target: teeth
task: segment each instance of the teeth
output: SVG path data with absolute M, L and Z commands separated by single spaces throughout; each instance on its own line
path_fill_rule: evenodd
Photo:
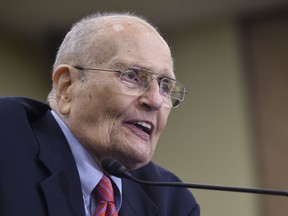
M 145 122 L 137 122 L 137 124 L 148 129 L 149 130 L 151 130 L 152 126 L 149 124 Z

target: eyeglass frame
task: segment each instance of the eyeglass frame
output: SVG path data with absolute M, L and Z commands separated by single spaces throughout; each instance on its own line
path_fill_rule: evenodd
M 146 73 L 158 76 L 157 78 L 159 87 L 160 87 L 161 81 L 164 79 L 172 80 L 173 81 L 180 85 L 182 88 L 183 86 L 183 91 L 178 91 L 176 92 L 183 93 L 183 97 L 180 99 L 181 98 L 176 98 L 172 96 L 170 96 L 171 92 L 170 94 L 166 96 L 161 93 L 159 88 L 159 92 L 162 96 L 170 98 L 171 104 L 172 105 L 165 103 L 165 104 L 172 108 L 177 108 L 180 104 L 180 103 L 184 101 L 185 96 L 188 92 L 186 90 L 185 86 L 180 82 L 175 79 L 169 77 L 163 76 L 162 76 L 159 74 L 145 69 L 135 68 L 129 68 L 124 70 L 116 69 L 98 68 L 88 68 L 77 65 L 72 66 L 72 67 L 78 70 L 82 70 L 80 71 L 86 70 L 99 71 L 110 72 L 114 73 L 119 74 L 119 78 L 118 76 L 119 79 L 125 71 L 130 70 L 141 70 L 142 72 L 146 72 Z M 146 92 L 149 88 L 151 84 L 151 82 L 156 78 L 152 78 L 150 82 L 142 94 Z M 172 99 L 175 99 L 177 102 L 178 103 L 174 106 Z

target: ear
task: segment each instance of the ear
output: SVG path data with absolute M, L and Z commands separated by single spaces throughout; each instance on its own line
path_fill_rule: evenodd
M 54 72 L 52 76 L 53 88 L 55 92 L 56 99 L 59 112 L 63 115 L 68 115 L 70 112 L 72 98 L 73 94 L 72 89 L 72 85 L 75 80 L 74 72 L 73 71 L 73 67 L 66 65 L 62 64 L 64 65 L 59 65 Z

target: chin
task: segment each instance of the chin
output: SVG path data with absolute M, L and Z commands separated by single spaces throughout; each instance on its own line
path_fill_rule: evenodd
M 144 166 L 148 164 L 152 158 L 155 148 L 153 144 L 149 142 L 143 142 L 143 140 L 135 139 L 127 139 L 123 140 L 120 139 L 116 141 L 118 142 L 114 142 L 112 143 L 117 143 L 117 145 L 111 145 L 111 147 L 110 156 L 115 159 L 122 163 L 127 169 L 131 170 L 139 168 Z
M 114 158 L 123 164 L 128 170 L 132 170 L 140 168 L 148 164 L 150 161 L 152 157 L 144 157 L 142 154 L 141 157 L 135 157 L 136 155 L 134 154 L 133 156 L 129 155 L 121 155 L 121 157 L 118 153 Z

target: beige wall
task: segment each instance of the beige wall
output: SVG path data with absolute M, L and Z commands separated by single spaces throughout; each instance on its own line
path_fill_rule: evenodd
M 26 40 L 20 39 L 13 35 L 5 34 L 1 33 L 0 38 L 0 96 L 9 96 L 13 95 L 18 96 L 26 96 L 45 101 L 48 90 L 50 87 L 50 68 L 47 64 L 47 54 L 43 53 L 36 45 L 30 43 Z
M 159 143 L 155 157 L 156 161 L 178 174 L 183 180 L 188 182 L 247 187 L 256 186 L 255 164 L 249 117 L 247 106 L 246 90 L 239 52 L 239 41 L 235 25 L 231 22 L 225 20 L 200 26 L 193 29 L 184 31 L 169 38 L 176 61 L 176 73 L 187 87 L 189 92 L 182 106 L 172 112 L 169 125 Z M 255 195 L 198 190 L 192 190 L 201 206 L 203 216 L 221 216 L 225 215 L 242 216 L 258 216 L 257 201 Z
M 183 105 L 173 111 L 170 117 L 170 123 L 160 141 L 154 159 L 162 165 L 173 171 L 186 182 L 217 184 L 248 187 L 256 185 L 255 165 L 249 118 L 246 108 L 245 84 L 243 79 L 240 58 L 238 54 L 238 38 L 234 23 L 223 20 L 174 33 L 169 35 L 168 41 L 172 48 L 176 62 L 176 72 L 179 78 L 187 87 L 189 92 Z M 0 95 L 20 95 L 45 100 L 50 85 L 48 76 L 50 69 L 43 60 L 48 56 L 38 53 L 37 49 L 20 41 L 15 42 L 12 38 L 2 36 L 0 40 Z M 244 194 L 237 194 L 226 192 L 218 192 L 198 190 L 192 190 L 201 206 L 203 216 L 221 216 L 225 215 L 242 216 L 258 216 L 256 196 Z

